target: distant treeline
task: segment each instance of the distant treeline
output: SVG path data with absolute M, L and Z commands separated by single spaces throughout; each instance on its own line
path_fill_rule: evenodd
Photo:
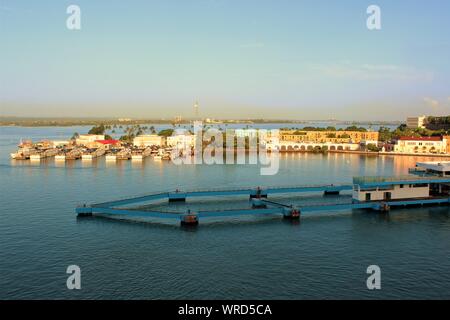
M 137 119 L 125 120 L 102 118 L 43 118 L 21 117 L 0 117 L 0 126 L 15 126 L 34 127 L 57 126 L 63 127 L 76 126 L 85 126 L 114 125 L 135 125 L 158 124 L 189 124 L 192 120 L 188 119 L 177 121 L 169 119 Z M 369 122 L 340 121 L 334 120 L 325 121 L 323 120 L 290 120 L 280 119 L 276 120 L 270 119 L 244 119 L 240 120 L 221 120 L 222 123 L 227 124 L 266 124 L 288 123 L 297 124 L 320 123 L 329 123 L 335 125 L 397 125 L 401 123 L 396 121 L 390 122 L 379 121 Z

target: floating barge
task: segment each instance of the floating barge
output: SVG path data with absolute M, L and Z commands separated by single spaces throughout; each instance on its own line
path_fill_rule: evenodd
M 123 218 L 134 218 L 138 217 L 147 218 L 178 219 L 182 225 L 197 225 L 200 220 L 211 218 L 250 215 L 269 215 L 278 214 L 287 219 L 298 220 L 303 212 L 338 211 L 343 210 L 366 209 L 382 212 L 388 212 L 391 208 L 413 206 L 438 205 L 448 205 L 450 201 L 450 177 L 437 174 L 432 174 L 428 171 L 420 176 L 414 175 L 399 177 L 357 177 L 353 179 L 353 184 L 343 185 L 331 185 L 255 188 L 184 191 L 177 190 L 173 192 L 156 193 L 143 196 L 78 207 L 75 212 L 80 216 L 104 215 L 119 216 Z M 129 208 L 130 206 L 164 200 L 171 202 L 185 202 L 192 198 L 203 197 L 222 197 L 224 196 L 247 196 L 251 204 L 250 208 L 227 210 L 209 210 L 193 212 L 189 210 L 184 213 L 179 213 Z M 344 191 L 352 191 L 352 201 L 348 203 L 341 202 L 313 205 L 297 206 L 268 200 L 270 195 L 311 193 L 321 192 L 324 196 L 331 195 L 338 195 Z

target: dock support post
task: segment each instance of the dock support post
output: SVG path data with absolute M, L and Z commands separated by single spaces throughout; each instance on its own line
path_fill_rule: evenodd
M 266 202 L 265 204 L 261 199 L 256 198 L 252 198 L 251 200 L 252 204 L 252 208 L 267 208 Z
M 283 213 L 283 217 L 284 219 L 293 220 L 300 220 L 301 215 L 301 211 L 299 209 L 295 208 L 284 208 Z
M 199 219 L 197 214 L 193 213 L 189 210 L 188 209 L 187 213 L 181 216 L 181 226 L 197 226 L 199 223 Z
M 92 207 L 91 207 L 84 205 L 76 208 L 76 212 L 78 217 L 91 217 L 92 215 Z
M 267 191 L 262 189 L 259 186 L 257 189 L 252 191 L 252 192 L 249 197 L 251 201 L 251 199 L 255 199 L 268 198 L 268 196 Z
M 178 190 L 176 190 L 176 192 L 168 194 L 168 199 L 169 203 L 176 202 L 186 202 L 186 193 L 181 192 Z
M 384 202 L 383 202 L 378 205 L 376 209 L 380 212 L 383 213 L 388 213 L 390 211 L 390 207 L 388 203 Z

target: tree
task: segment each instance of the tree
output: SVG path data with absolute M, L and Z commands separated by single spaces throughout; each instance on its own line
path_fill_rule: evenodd
M 380 150 L 381 149 L 374 144 L 368 144 L 367 146 L 367 150 L 371 152 L 379 152 Z
M 393 136 L 393 134 L 389 128 L 381 126 L 379 129 L 379 140 L 383 142 L 386 142 L 392 140 Z
M 160 136 L 169 137 L 167 136 L 172 136 L 172 135 L 174 131 L 174 129 L 163 129 L 165 130 L 161 130 L 158 134 Z
M 105 133 L 105 129 L 106 130 L 104 125 L 102 123 L 101 125 L 92 127 L 89 131 L 88 134 L 90 134 L 103 135 Z

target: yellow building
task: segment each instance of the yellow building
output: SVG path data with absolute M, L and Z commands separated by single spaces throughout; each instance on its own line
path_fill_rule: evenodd
M 136 136 L 133 140 L 133 145 L 137 147 L 161 146 L 165 146 L 166 142 L 166 138 L 164 136 L 160 136 L 155 134 L 151 134 L 149 135 L 142 135 Z
M 361 143 L 370 144 L 378 144 L 379 133 L 374 131 L 361 132 L 359 131 L 315 131 L 293 130 L 280 130 L 280 140 L 283 141 L 299 143 L 302 142 L 327 143 L 352 143 L 357 144 Z

